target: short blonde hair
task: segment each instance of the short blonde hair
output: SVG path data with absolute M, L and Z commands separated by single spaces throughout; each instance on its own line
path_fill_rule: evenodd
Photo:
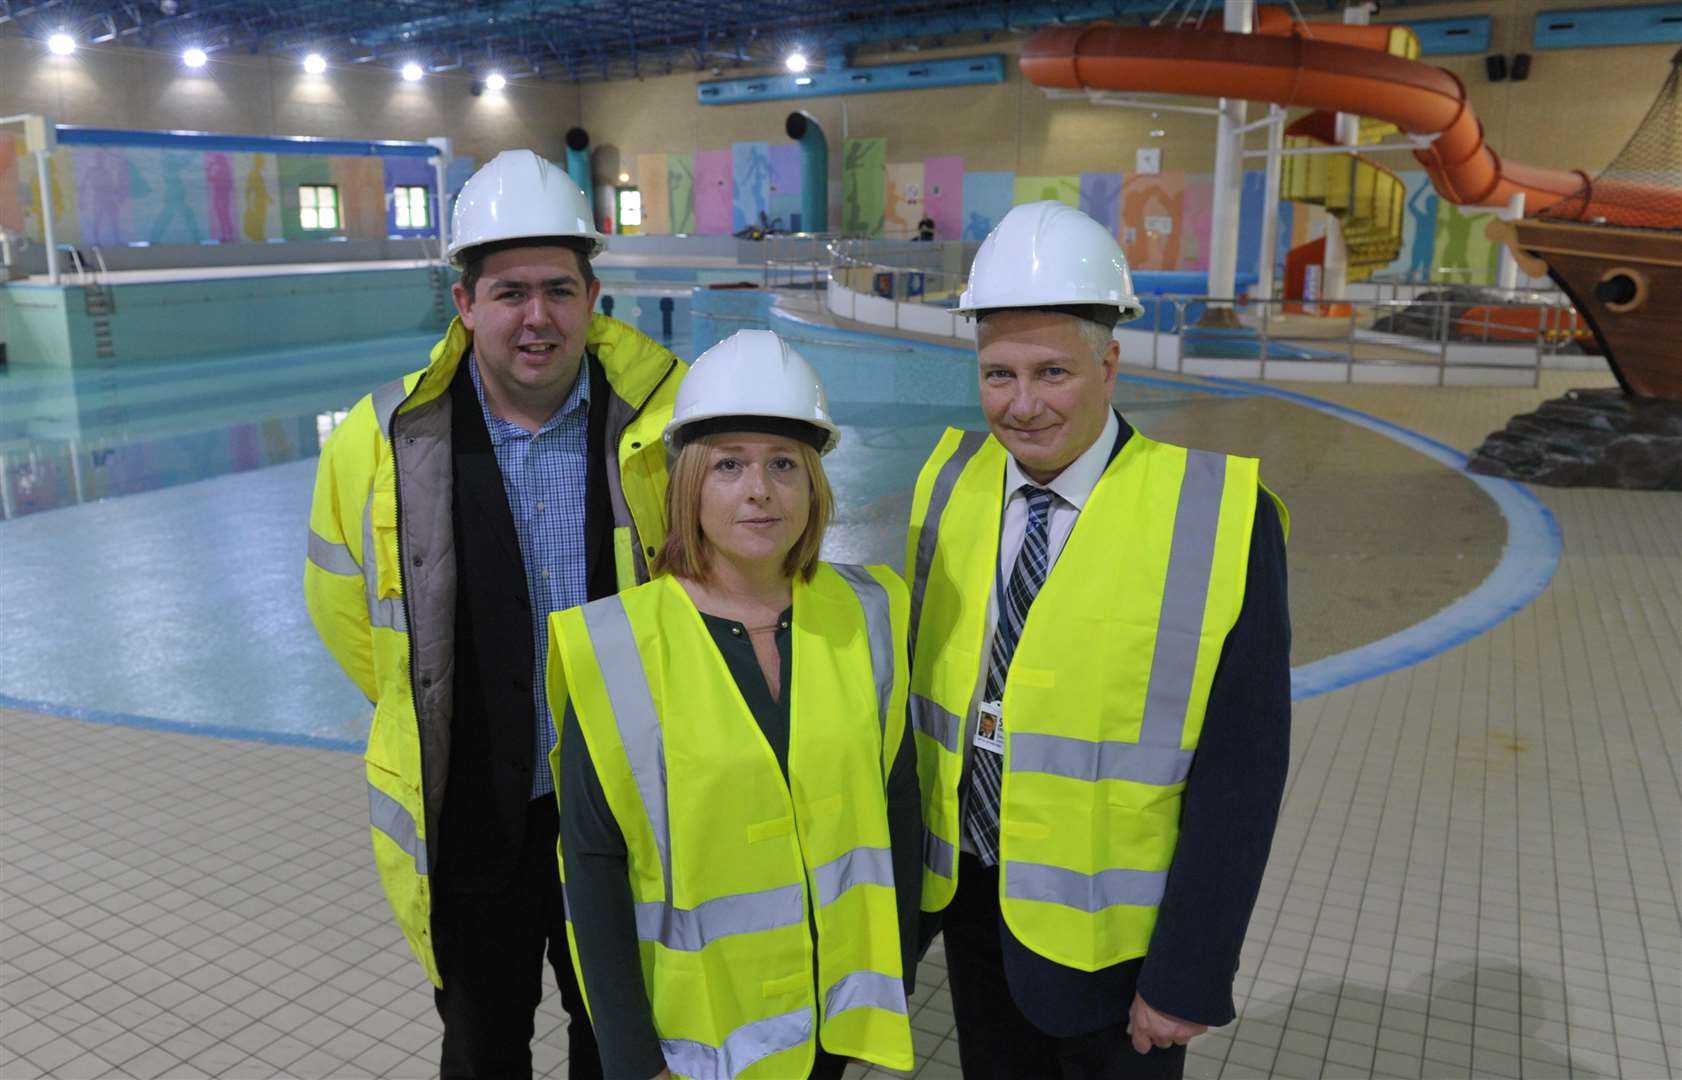
M 710 451 L 721 435 L 699 437 L 686 443 L 671 466 L 666 502 L 668 529 L 664 543 L 650 566 L 654 574 L 670 573 L 699 582 L 708 578 L 709 546 L 702 530 L 700 510 Z M 834 507 L 833 493 L 816 449 L 797 440 L 797 452 L 809 479 L 809 514 L 805 530 L 785 557 L 783 573 L 809 582 L 816 571 L 823 538 Z

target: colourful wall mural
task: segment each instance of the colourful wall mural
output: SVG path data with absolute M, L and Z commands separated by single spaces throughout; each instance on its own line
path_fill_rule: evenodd
M 131 244 L 226 244 L 431 234 L 441 208 L 434 199 L 427 228 L 397 228 L 391 192 L 396 185 L 436 185 L 432 165 L 417 159 L 182 150 L 111 146 L 60 146 L 47 160 L 58 241 L 83 247 Z M 846 139 L 838 163 L 842 181 L 840 230 L 854 235 L 911 238 L 924 214 L 933 219 L 939 239 L 980 240 L 1017 203 L 1050 198 L 1078 207 L 1116 232 L 1134 268 L 1204 270 L 1208 263 L 1213 196 L 1209 174 L 1096 172 L 1065 176 L 1020 176 L 1008 171 L 967 171 L 961 156 L 889 163 L 886 139 Z M 644 202 L 644 232 L 724 235 L 761 221 L 780 231 L 800 229 L 801 155 L 794 143 L 757 141 L 693 153 L 639 154 L 636 167 Z M 1416 282 L 1493 283 L 1500 250 L 1483 235 L 1493 212 L 1444 204 L 1422 171 L 1399 172 L 1408 190 L 1401 252 L 1376 278 Z M 0 136 L 0 227 L 42 239 L 35 159 L 25 153 L 21 137 Z M 1238 266 L 1251 269 L 1259 256 L 1263 173 L 1246 171 L 1241 198 Z M 302 228 L 297 191 L 300 184 L 333 184 L 338 190 L 339 223 L 332 230 Z M 1283 204 L 1277 260 L 1291 247 L 1323 235 L 1325 216 L 1317 207 Z M 459 183 L 474 163 L 453 161 L 449 174 Z
M 844 144 L 842 172 L 843 189 L 841 227 L 843 233 L 871 236 L 880 236 L 886 205 L 886 140 L 881 138 L 846 140 Z
M 1109 173 L 1083 173 L 1079 180 L 1079 200 L 1078 209 L 1107 227 L 1112 233 L 1119 236 L 1121 221 L 1121 196 L 1123 177 L 1119 172 Z
M 1206 271 L 1209 267 L 1209 250 L 1212 233 L 1213 201 L 1213 177 L 1209 174 L 1185 174 L 1180 224 L 1181 244 L 1177 270 Z
M 1184 173 L 1164 172 L 1156 174 L 1136 174 L 1126 178 L 1122 193 L 1122 245 L 1130 266 L 1136 269 L 1154 269 L 1171 270 L 1179 267 L 1183 227 Z
M 104 247 L 140 243 L 153 245 L 263 243 L 278 240 L 315 240 L 337 237 L 365 239 L 435 234 L 439 210 L 435 194 L 429 203 L 426 227 L 397 229 L 390 192 L 395 185 L 436 187 L 436 176 L 429 162 L 407 158 L 296 155 L 111 146 L 61 146 L 48 157 L 56 241 L 79 247 Z M 37 242 L 43 238 L 35 160 L 24 153 L 21 139 L 0 138 L 0 227 L 22 232 Z M 299 222 L 297 186 L 304 183 L 335 185 L 339 218 L 335 228 L 307 230 Z
M 1485 229 L 1497 216 L 1495 210 L 1461 207 L 1439 201 L 1435 224 L 1434 261 L 1430 281 L 1449 283 L 1478 283 L 1494 281 L 1497 275 L 1500 248 L 1485 235 Z
M 1078 210 L 1080 204 L 1080 176 L 1017 176 L 1014 181 L 1013 200 L 1015 204 L 1043 201 L 1060 201 Z
M 704 235 L 729 235 L 732 231 L 733 213 L 732 152 L 728 150 L 700 151 L 694 155 L 694 182 L 695 232 Z
M 956 240 L 961 238 L 963 230 L 964 186 L 963 158 L 959 157 L 928 158 L 924 163 L 924 190 L 925 212 L 936 224 L 936 240 Z
M 890 164 L 886 165 L 886 181 L 883 222 L 880 235 L 891 239 L 913 239 L 916 235 L 916 228 L 924 213 L 924 164 L 920 162 Z
M 804 225 L 801 219 L 801 204 L 803 189 L 801 154 L 799 146 L 793 143 L 774 143 L 769 146 L 770 175 L 769 188 L 769 210 L 771 227 L 788 231 L 800 231 Z
M 637 184 L 642 200 L 642 231 L 646 233 L 668 234 L 673 232 L 669 180 L 669 162 L 667 154 L 639 154 L 637 158 Z
M 964 205 L 964 224 L 962 230 L 962 239 L 981 241 L 1006 214 L 1013 204 L 1014 174 L 1007 172 L 967 172 L 964 177 L 963 193 Z
M 19 169 L 29 167 L 29 160 L 25 153 L 25 140 L 21 137 L 0 133 L 0 227 L 14 233 L 23 233 L 25 229 L 25 215 L 20 193 Z
M 669 154 L 667 159 L 668 194 L 671 208 L 672 232 L 678 234 L 691 234 L 696 232 L 696 223 L 694 189 L 694 161 L 691 154 Z
M 765 142 L 740 142 L 733 145 L 731 153 L 731 233 L 739 232 L 747 227 L 768 225 L 770 214 L 770 192 L 771 170 L 769 144 Z

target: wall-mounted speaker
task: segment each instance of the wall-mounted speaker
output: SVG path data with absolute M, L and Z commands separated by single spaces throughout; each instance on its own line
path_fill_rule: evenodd
M 1504 81 L 1508 74 L 1507 62 L 1505 56 L 1501 54 L 1491 54 L 1486 57 L 1486 73 L 1488 81 L 1495 82 Z
M 1522 52 L 1514 55 L 1510 68 L 1510 78 L 1514 81 L 1524 81 L 1528 76 L 1530 70 L 1531 54 Z

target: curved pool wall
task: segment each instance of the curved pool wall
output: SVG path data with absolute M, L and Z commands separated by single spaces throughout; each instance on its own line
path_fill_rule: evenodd
M 697 355 L 740 329 L 772 329 L 792 343 L 819 370 L 831 401 L 872 404 L 979 406 L 973 346 L 955 341 L 951 346 L 852 329 L 802 319 L 795 312 L 777 306 L 777 296 L 766 291 L 728 291 L 696 289 L 692 307 L 693 347 Z
M 438 266 L 415 265 L 302 272 L 275 269 L 258 274 L 228 274 L 186 279 L 124 282 L 109 286 L 15 282 L 0 287 L 0 320 L 8 340 L 8 365 L 17 368 L 81 368 L 219 358 L 253 349 L 306 348 L 441 330 L 454 313 L 449 274 Z

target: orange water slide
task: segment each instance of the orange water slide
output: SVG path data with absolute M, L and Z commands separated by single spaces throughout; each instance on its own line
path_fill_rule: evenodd
M 1239 34 L 1216 30 L 1141 29 L 1100 24 L 1045 29 L 1031 36 L 1020 57 L 1021 70 L 1032 83 L 1047 88 L 1112 90 L 1236 98 L 1366 116 L 1389 122 L 1410 135 L 1434 138 L 1430 145 L 1414 152 L 1442 196 L 1459 205 L 1506 206 L 1513 194 L 1524 193 L 1527 216 L 1586 190 L 1589 197 L 1563 204 L 1575 219 L 1621 224 L 1634 215 L 1651 213 L 1653 193 L 1628 184 L 1608 185 L 1598 192 L 1587 173 L 1539 168 L 1505 161 L 1488 145 L 1459 78 L 1444 69 L 1383 52 L 1393 27 L 1288 23 L 1265 17 L 1272 9 L 1261 9 L 1265 19 L 1258 34 Z

